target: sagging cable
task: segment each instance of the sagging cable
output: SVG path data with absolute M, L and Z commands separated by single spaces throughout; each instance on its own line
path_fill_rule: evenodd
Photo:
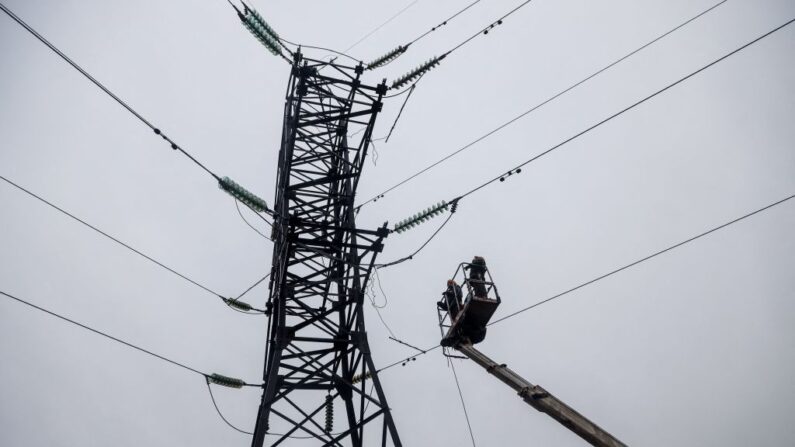
M 390 88 L 393 89 L 399 88 L 407 84 L 421 76 L 439 64 L 448 54 L 443 54 L 445 55 L 435 57 L 394 81 Z
M 443 200 L 437 204 L 407 219 L 405 219 L 397 223 L 392 230 L 394 232 L 401 233 L 410 229 L 438 215 L 447 210 L 450 205 L 451 204 Z
M 269 212 L 269 207 L 265 201 L 237 183 L 232 180 L 228 177 L 219 178 L 219 188 L 225 191 L 239 201 L 242 202 L 257 212 Z

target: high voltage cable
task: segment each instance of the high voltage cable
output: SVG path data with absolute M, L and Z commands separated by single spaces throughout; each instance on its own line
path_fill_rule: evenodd
M 259 235 L 264 238 L 270 241 L 273 241 L 273 239 L 267 236 L 251 224 L 243 215 L 239 207 L 238 200 L 233 198 L 238 213 L 240 217 L 247 226 L 254 231 Z M 266 220 L 264 221 L 272 227 L 274 226 Z
M 449 17 L 409 42 L 405 45 L 401 45 L 367 64 L 367 69 L 373 69 L 382 67 L 392 62 L 407 51 L 409 47 L 433 32 L 448 24 L 449 22 L 481 1 L 482 0 L 475 0 Z
M 451 16 L 444 20 L 416 38 L 409 42 L 407 46 L 413 44 L 422 39 L 433 32 L 448 24 L 448 22 L 452 20 L 478 3 L 483 0 L 476 0 L 474 1 L 455 13 Z
M 476 444 L 466 406 L 460 384 L 457 375 L 454 364 L 451 361 L 450 364 L 455 380 L 456 385 L 462 406 L 466 422 L 473 447 L 476 447 Z
M 694 236 L 644 257 L 638 260 L 590 280 L 531 305 L 521 309 L 491 322 L 489 326 L 494 325 L 505 320 L 513 317 L 570 293 L 595 283 L 644 262 L 715 232 L 748 218 L 786 202 L 795 198 L 795 193 L 789 196 L 765 206 Z M 442 346 L 438 344 L 430 347 L 415 355 L 410 356 L 389 364 L 376 370 L 377 373 L 391 368 L 398 365 L 405 365 L 409 361 L 434 350 Z
M 607 70 L 629 58 L 660 40 L 692 22 L 723 4 L 729 0 L 722 0 L 714 5 L 641 46 L 563 90 L 557 93 L 538 104 L 534 106 L 488 132 L 413 174 L 359 205 L 357 209 L 369 203 L 374 202 L 384 197 L 384 195 L 398 188 L 473 146 L 535 111 L 595 77 Z
M 0 293 L 6 297 L 45 313 L 75 325 L 89 331 L 102 336 L 131 348 L 139 351 L 166 362 L 202 376 L 207 377 L 209 375 L 196 369 L 176 361 L 135 345 L 76 321 L 44 308 L 0 290 Z
M 569 138 L 521 163 L 513 168 L 458 196 L 450 200 L 450 203 L 457 203 L 461 200 L 495 182 L 498 180 L 503 181 L 508 177 L 521 172 L 522 168 L 528 164 L 533 162 L 598 127 L 627 112 L 705 70 L 735 54 L 767 37 L 791 24 L 795 19 L 792 19 L 787 22 L 762 35 L 734 50 L 698 69 L 670 84 L 606 118 Z M 411 259 L 417 252 L 405 257 L 390 263 L 375 266 L 380 268 L 400 263 Z M 444 223 L 420 249 L 420 250 L 437 235 L 444 225 Z
M 371 31 L 366 34 L 342 52 L 346 53 L 355 47 L 375 33 L 395 19 L 401 15 L 407 10 L 416 4 L 420 0 L 414 0 L 384 22 Z
M 550 297 L 500 318 L 488 324 L 490 326 L 498 323 L 558 298 L 606 278 L 670 251 L 701 238 L 736 223 L 795 198 L 795 193 L 783 199 L 777 201 L 718 226 L 712 228 L 704 232 L 663 249 L 630 263 L 590 280 Z
M 70 58 L 66 55 L 9 9 L 4 4 L 0 3 L 0 8 L 10 17 L 25 29 L 93 83 L 132 114 L 155 133 L 169 143 L 171 148 L 180 152 L 203 170 L 209 174 L 223 187 L 226 177 L 222 178 L 217 175 L 171 139 L 157 127 L 150 122 L 128 104 L 117 96 Z M 252 205 L 244 201 L 245 205 L 257 214 L 257 216 L 266 221 L 257 211 Z M 231 194 L 233 191 L 226 190 Z
M 153 263 L 186 281 L 223 300 L 229 304 L 224 296 L 208 287 L 168 266 L 111 235 L 96 227 L 84 220 L 71 213 L 1 175 L 0 179 L 21 191 L 78 222 L 90 229 L 134 253 Z M 233 301 L 236 301 L 249 290 L 261 282 L 261 280 Z
M 514 173 L 521 172 L 521 168 L 589 132 L 634 108 L 678 85 L 683 82 L 739 52 L 758 42 L 793 23 L 794 19 L 790 19 L 789 21 L 769 31 L 736 49 L 715 60 L 649 95 L 627 107 L 615 113 L 556 145 L 534 156 L 502 174 L 497 176 L 453 199 L 458 200 L 462 199 L 499 180 L 503 180 Z
M 389 88 L 392 89 L 399 89 L 411 82 L 422 76 L 441 63 L 445 58 L 465 45 L 478 36 L 488 34 L 490 30 L 497 26 L 502 24 L 505 19 L 519 10 L 531 2 L 533 0 L 526 0 L 513 9 L 475 34 L 460 43 L 440 56 L 436 56 L 395 80 Z M 406 51 L 407 47 L 398 47 L 398 48 L 374 61 L 368 64 L 367 68 L 370 69 L 384 65 Z
M 531 2 L 533 0 L 526 0 L 520 4 L 510 11 L 501 17 L 462 42 L 450 50 L 445 53 L 445 56 L 450 54 L 462 47 L 477 37 L 481 35 L 486 35 L 492 29 L 496 26 L 501 25 L 504 19 L 505 19 L 519 10 Z
M 213 405 L 218 415 L 223 421 L 227 425 L 233 429 L 241 433 L 248 435 L 253 435 L 253 433 L 241 429 L 237 427 L 227 420 L 222 413 L 219 408 L 216 402 L 211 386 L 209 379 L 205 377 L 208 391 Z
M 180 146 L 171 139 L 157 127 L 150 122 L 128 104 L 116 95 L 61 51 L 29 25 L 7 8 L 4 4 L 0 3 L 0 8 L 10 17 L 74 68 L 132 114 L 155 133 L 160 136 L 170 144 L 173 150 L 177 150 L 187 157 L 194 163 L 212 176 L 218 181 L 220 178 Z

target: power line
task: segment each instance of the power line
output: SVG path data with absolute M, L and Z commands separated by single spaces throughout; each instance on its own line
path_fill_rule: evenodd
M 184 274 L 181 273 L 124 242 L 60 207 L 40 196 L 1 175 L 0 179 L 21 191 L 54 209 L 59 212 L 71 218 L 79 223 L 121 246 L 151 262 L 169 272 L 209 293 L 219 298 L 229 304 L 224 296 Z M 233 301 L 236 301 L 255 286 L 261 282 L 264 278 L 256 283 Z
M 491 322 L 489 326 L 493 325 L 529 310 L 556 299 L 625 270 L 670 251 L 724 228 L 769 209 L 781 204 L 791 199 L 795 198 L 795 194 L 765 206 L 735 219 L 708 230 L 704 232 L 656 252 L 590 280 L 569 289 L 565 291 L 514 312 L 506 316 Z
M 342 53 L 346 53 L 355 47 L 375 33 L 388 24 L 401 15 L 407 10 L 416 4 L 420 0 L 414 0 L 384 22 L 366 34 L 342 52 Z
M 207 377 L 208 375 L 196 369 L 143 348 L 115 337 L 106 333 L 93 328 L 44 308 L 0 290 L 0 294 L 6 297 L 45 313 L 99 335 L 156 358 L 202 376 Z
M 467 410 L 463 395 L 454 365 L 451 361 L 450 364 L 455 380 L 456 385 L 462 406 L 466 422 L 468 428 L 472 443 L 473 447 L 476 447 L 476 444 Z
M 238 203 L 239 201 L 235 198 L 233 198 L 237 211 L 239 215 L 246 225 L 262 237 L 270 241 L 274 240 L 261 232 L 248 221 L 243 215 L 239 207 Z M 264 221 L 269 224 L 272 229 L 273 225 L 266 220 Z
M 248 435 L 253 435 L 253 433 L 241 429 L 237 427 L 227 420 L 222 413 L 219 408 L 214 397 L 211 386 L 209 378 L 205 377 L 208 391 L 213 405 L 218 415 L 223 421 L 227 425 L 233 429 L 241 433 Z
M 462 47 L 471 41 L 475 38 L 481 35 L 487 35 L 490 30 L 497 26 L 502 24 L 504 19 L 505 19 L 519 10 L 531 2 L 533 0 L 526 0 L 520 4 L 510 11 L 498 19 L 476 33 L 470 37 L 460 43 L 450 50 L 445 53 L 445 56 L 450 54 Z
M 435 350 L 442 346 L 439 344 L 436 345 L 423 350 L 421 349 L 422 352 L 402 359 L 398 361 L 389 364 L 376 370 L 376 373 L 379 373 L 383 371 L 391 368 L 398 365 L 404 365 L 408 362 L 414 360 L 418 357 L 426 354 Z
M 455 13 L 451 16 L 444 20 L 416 38 L 409 42 L 407 46 L 413 44 L 422 39 L 433 32 L 448 24 L 448 22 L 452 20 L 478 3 L 483 0 L 476 0 L 474 1 Z
M 0 179 L 13 186 L 23 192 L 87 227 L 99 234 L 146 259 L 164 269 L 215 296 L 221 297 L 223 296 L 193 279 L 179 272 L 111 235 L 98 228 L 60 207 L 1 175 Z
M 237 296 L 234 300 L 235 301 L 239 300 L 240 299 L 250 291 L 270 276 L 270 272 L 253 284 L 243 292 Z
M 378 200 L 388 193 L 400 187 L 473 146 L 535 111 L 611 68 L 678 30 L 725 3 L 728 0 L 723 0 L 709 8 L 662 34 L 618 59 L 594 72 L 581 80 L 575 83 L 498 126 L 458 149 L 425 167 L 371 198 L 359 205 L 358 208 Z
M 116 95 L 70 58 L 66 55 L 9 9 L 4 4 L 0 3 L 0 8 L 10 17 L 74 68 L 132 114 L 155 133 L 168 142 L 173 150 L 177 150 L 187 157 L 194 163 L 215 178 L 215 180 L 220 181 L 220 177 L 215 174 L 170 138 L 157 127 L 145 118 L 128 104 Z
M 503 180 L 514 173 L 521 172 L 521 168 L 529 164 L 598 127 L 627 112 L 674 87 L 709 68 L 756 43 L 791 24 L 795 19 L 790 20 L 717 59 L 683 77 L 606 118 L 550 148 L 536 155 L 505 172 L 468 191 L 454 200 L 459 200 L 470 195 L 487 186 L 499 180 Z

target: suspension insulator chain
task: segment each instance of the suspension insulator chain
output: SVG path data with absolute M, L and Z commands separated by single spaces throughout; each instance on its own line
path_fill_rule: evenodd
M 444 211 L 447 210 L 450 204 L 445 201 L 440 201 L 437 205 L 430 207 L 423 211 L 407 219 L 405 219 L 397 223 L 392 230 L 394 232 L 401 233 L 418 225 L 440 214 Z
M 206 377 L 208 382 L 218 385 L 233 388 L 239 389 L 246 385 L 246 382 L 240 379 L 226 376 L 219 374 L 214 373 Z
M 367 64 L 366 69 L 370 70 L 384 66 L 393 61 L 407 50 L 409 46 L 408 45 L 404 46 L 399 46 L 391 51 L 383 55 L 378 58 Z
M 251 208 L 258 212 L 267 212 L 269 209 L 267 203 L 262 199 L 235 182 L 228 177 L 224 177 L 219 180 L 219 188 L 225 191 L 239 201 L 247 205 Z
M 333 407 L 333 398 L 329 393 L 326 398 L 325 405 L 325 424 L 324 431 L 329 434 L 333 429 L 334 408 Z
M 399 88 L 403 86 L 426 73 L 440 63 L 446 56 L 446 54 L 444 55 L 435 57 L 394 81 L 391 87 L 392 89 Z
M 364 375 L 360 374 L 354 375 L 351 381 L 351 384 L 356 384 L 361 382 L 372 377 L 372 372 L 369 371 L 363 374 Z
M 274 55 L 281 56 L 282 52 L 279 43 L 278 35 L 264 20 L 261 15 L 251 8 L 244 4 L 245 8 L 244 13 L 238 12 L 238 16 L 245 27 Z

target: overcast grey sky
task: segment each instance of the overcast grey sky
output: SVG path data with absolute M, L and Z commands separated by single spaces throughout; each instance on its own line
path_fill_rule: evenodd
M 462 202 L 449 225 L 415 260 L 381 271 L 389 305 L 381 312 L 398 337 L 420 347 L 439 342 L 434 303 L 455 266 L 477 254 L 487 258 L 503 299 L 499 317 L 795 192 L 794 28 L 789 27 L 706 71 Z M 795 446 L 795 292 L 795 203 L 787 203 L 491 328 L 481 350 L 549 390 L 632 446 Z M 272 246 L 242 223 L 231 200 L 208 177 L 3 14 L 0 18 L 0 173 L 215 290 L 234 296 L 268 271 Z M 272 200 L 288 67 L 248 35 L 224 0 L 186 1 L 4 0 L 5 4 L 210 167 Z M 674 0 L 535 0 L 498 28 L 449 57 L 419 83 L 388 145 L 377 144 L 377 164 L 368 162 L 358 196 L 366 199 L 717 2 Z M 0 446 L 249 445 L 249 438 L 226 427 L 214 412 L 202 378 L 5 299 L 0 301 Z M 0 289 L 202 370 L 240 377 L 253 383 L 261 376 L 265 319 L 231 312 L 210 295 L 129 252 L 3 183 L 0 187 Z M 731 0 L 697 21 L 361 211 L 358 224 L 366 228 L 397 221 L 481 183 L 794 17 L 795 2 L 784 0 Z M 404 446 L 470 444 L 451 371 L 439 351 L 381 375 Z M 584 442 L 548 417 L 529 408 L 511 391 L 469 361 L 456 362 L 478 446 L 581 446 Z M 286 39 L 343 49 L 410 2 L 259 0 L 253 4 Z M 516 5 L 518 1 L 484 0 L 366 81 L 393 79 L 452 46 Z M 467 1 L 421 0 L 350 52 L 367 61 L 419 35 Z M 260 396 L 256 390 L 218 390 L 217 400 L 229 420 L 251 430 Z M 384 365 L 413 353 L 392 341 L 368 305 L 368 329 L 375 365 Z M 416 249 L 442 221 L 438 219 L 401 235 L 391 235 L 379 260 L 389 261 Z M 401 102 L 386 103 L 375 134 L 387 132 Z M 247 298 L 261 306 L 268 292 L 261 286 Z

